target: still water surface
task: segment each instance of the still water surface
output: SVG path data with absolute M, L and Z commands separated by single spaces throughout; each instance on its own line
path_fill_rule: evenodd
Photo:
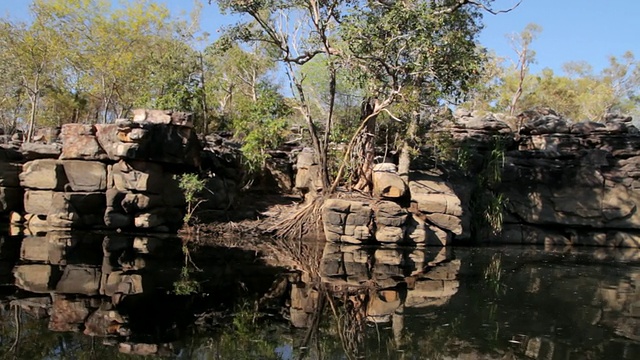
M 0 357 L 18 359 L 132 359 L 147 356 L 186 359 L 630 359 L 640 359 L 640 251 L 634 250 L 519 247 L 481 248 L 398 248 L 316 244 L 303 248 L 274 244 L 272 253 L 234 246 L 183 246 L 181 238 L 69 233 L 48 233 L 26 238 L 2 236 L 0 250 Z

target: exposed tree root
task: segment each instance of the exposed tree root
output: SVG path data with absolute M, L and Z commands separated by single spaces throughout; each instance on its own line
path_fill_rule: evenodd
M 324 196 L 311 196 L 296 210 L 291 214 L 279 220 L 267 230 L 276 235 L 277 238 L 300 239 L 304 236 L 313 232 L 319 235 L 322 233 L 322 209 L 324 202 Z

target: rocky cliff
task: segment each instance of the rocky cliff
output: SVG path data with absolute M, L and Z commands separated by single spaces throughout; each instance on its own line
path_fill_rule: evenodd
M 483 114 L 459 111 L 449 118 L 432 124 L 422 155 L 413 163 L 408 182 L 396 175 L 394 164 L 378 164 L 374 173 L 374 198 L 359 200 L 331 199 L 325 204 L 323 222 L 327 239 L 332 242 L 363 243 L 371 242 L 445 245 L 462 241 L 559 245 L 571 244 L 628 247 L 640 247 L 640 194 L 640 132 L 631 123 L 631 117 L 610 115 L 602 123 L 590 122 L 573 123 L 548 108 L 524 112 L 514 119 L 494 114 Z M 488 232 L 481 227 L 491 227 Z
M 185 208 L 185 201 L 177 176 L 185 172 L 200 172 L 208 175 L 207 207 L 214 209 L 227 209 L 233 201 L 241 173 L 231 171 L 238 164 L 230 164 L 234 160 L 220 154 L 219 138 L 207 137 L 201 140 L 196 137 L 190 113 L 141 109 L 133 110 L 133 119 L 120 119 L 112 124 L 64 124 L 58 134 L 51 132 L 37 138 L 38 142 L 21 144 L 14 142 L 0 147 L 0 214 L 14 211 L 13 222 L 24 222 L 27 228 L 34 230 L 48 228 L 136 229 L 160 231 L 175 230 L 181 226 Z
M 499 236 L 484 240 L 507 243 L 526 243 L 564 245 L 568 244 L 640 247 L 640 235 L 635 231 L 640 229 L 639 197 L 640 133 L 631 123 L 631 117 L 611 115 L 602 122 L 573 122 L 548 109 L 523 112 L 516 120 L 521 125 L 517 131 L 510 131 L 506 123 L 493 114 L 479 115 L 459 112 L 455 123 L 437 131 L 452 131 L 458 144 L 469 147 L 486 161 L 495 149 L 495 138 L 501 139 L 503 145 L 500 158 L 500 181 L 492 186 L 492 191 L 503 199 L 503 228 Z M 471 174 L 481 171 L 476 167 Z

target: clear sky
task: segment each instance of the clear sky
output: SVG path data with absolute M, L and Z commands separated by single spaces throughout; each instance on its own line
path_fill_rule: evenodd
M 492 49 L 500 56 L 516 57 L 505 35 L 519 32 L 529 23 L 536 23 L 543 28 L 537 39 L 532 43 L 532 47 L 536 52 L 537 64 L 533 67 L 533 71 L 548 67 L 559 72 L 563 64 L 570 61 L 585 61 L 590 64 L 598 71 L 607 66 L 609 55 L 620 56 L 630 50 L 640 59 L 640 0 L 523 0 L 520 6 L 511 12 L 505 14 L 493 15 L 487 14 L 484 19 L 485 28 L 480 38 L 482 44 L 488 48 Z M 496 8 L 508 8 L 518 2 L 515 0 L 495 0 Z
M 501 57 L 516 57 L 507 38 L 507 34 L 520 32 L 528 23 L 535 23 L 542 26 L 543 30 L 531 45 L 536 52 L 537 63 L 531 68 L 534 72 L 547 67 L 559 72 L 563 64 L 570 61 L 587 61 L 597 72 L 606 66 L 610 55 L 620 56 L 627 50 L 631 51 L 640 59 L 640 0 L 523 0 L 521 5 L 510 13 L 496 15 L 486 14 L 484 20 L 485 28 L 480 37 L 481 43 Z M 205 5 L 202 14 L 202 27 L 215 38 L 218 27 L 232 23 L 234 19 L 220 15 L 215 5 Z M 0 15 L 20 19 L 27 19 L 30 0 L 0 0 Z M 193 0 L 159 0 L 168 6 L 173 13 L 178 14 L 182 11 L 189 11 L 193 5 Z M 507 9 L 513 6 L 518 0 L 495 0 L 494 9 Z

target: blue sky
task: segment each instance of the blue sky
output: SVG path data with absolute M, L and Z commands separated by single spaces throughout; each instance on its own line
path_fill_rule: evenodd
M 484 20 L 485 28 L 480 37 L 481 44 L 503 57 L 516 57 L 507 38 L 508 34 L 520 32 L 528 23 L 535 23 L 542 26 L 543 30 L 531 46 L 536 52 L 537 63 L 531 68 L 535 73 L 546 66 L 557 72 L 561 71 L 562 64 L 571 61 L 587 61 L 597 72 L 606 66 L 610 55 L 620 56 L 629 49 L 640 58 L 640 23 L 637 19 L 640 14 L 640 0 L 523 0 L 521 5 L 510 13 L 496 15 L 486 14 Z M 214 36 L 221 25 L 233 23 L 233 19 L 220 15 L 215 5 L 205 5 L 202 14 L 202 27 Z M 29 0 L 0 0 L 0 15 L 21 19 L 27 19 Z M 189 11 L 193 5 L 193 0 L 162 0 L 175 15 L 183 11 Z M 495 0 L 494 9 L 506 9 L 513 6 L 518 0 Z

